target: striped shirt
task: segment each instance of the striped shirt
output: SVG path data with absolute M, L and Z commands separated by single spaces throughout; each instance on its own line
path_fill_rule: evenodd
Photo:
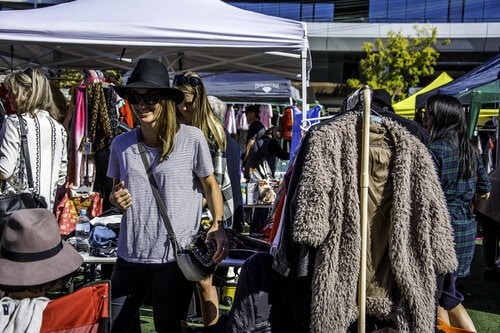
M 120 135 L 113 139 L 107 175 L 112 178 L 123 180 L 132 197 L 132 206 L 125 211 L 122 218 L 118 243 L 118 256 L 129 262 L 140 263 L 161 263 L 170 262 L 174 260 L 166 230 L 154 197 L 151 188 L 140 154 L 137 143 L 137 129 Z M 193 126 L 182 125 L 175 137 L 174 149 L 166 160 L 158 164 L 159 154 L 159 149 L 145 146 L 153 174 L 166 204 L 168 214 L 180 247 L 184 247 L 190 240 L 191 236 L 197 232 L 201 221 L 202 205 L 202 186 L 198 178 L 209 176 L 214 171 L 208 145 L 201 131 Z

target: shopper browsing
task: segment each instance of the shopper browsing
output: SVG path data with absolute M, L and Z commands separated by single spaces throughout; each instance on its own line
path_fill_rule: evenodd
M 208 143 L 217 181 L 222 190 L 224 205 L 224 220 L 226 226 L 231 226 L 234 208 L 233 199 L 233 194 L 227 166 L 226 154 L 227 142 L 226 134 L 222 125 L 218 120 L 213 112 L 209 102 L 205 88 L 201 79 L 197 73 L 191 72 L 186 73 L 175 76 L 173 83 L 175 87 L 184 92 L 184 102 L 180 104 L 178 108 L 181 120 L 185 124 L 194 126 L 200 129 L 203 133 Z M 197 284 L 203 321 L 205 326 L 216 325 L 218 318 L 218 307 L 219 301 L 216 288 L 213 285 L 213 278 L 212 275 L 207 278 L 198 282 Z
M 435 95 L 428 98 L 423 119 L 424 126 L 430 134 L 428 147 L 434 160 L 443 191 L 445 195 L 454 233 L 455 243 L 455 249 L 458 261 L 458 269 L 452 274 L 445 277 L 443 292 L 439 300 L 440 306 L 438 314 L 441 318 L 459 327 L 475 332 L 476 330 L 473 323 L 463 305 L 463 296 L 456 288 L 456 282 L 457 278 L 468 276 L 470 272 L 470 267 L 474 253 L 476 232 L 476 222 L 472 213 L 471 203 L 476 193 L 486 198 L 488 197 L 491 187 L 480 156 L 476 150 L 468 140 L 465 113 L 461 104 L 455 97 L 444 95 Z
M 27 166 L 31 168 L 33 181 L 33 190 L 45 199 L 48 210 L 53 210 L 57 188 L 65 183 L 67 172 L 67 134 L 63 126 L 55 119 L 59 119 L 59 111 L 53 100 L 49 81 L 46 76 L 36 69 L 27 68 L 23 71 L 15 72 L 7 76 L 4 82 L 14 109 L 16 113 L 7 117 L 0 132 L 0 179 L 5 181 L 6 192 L 29 192 L 28 180 L 26 170 Z M 27 143 L 31 165 L 26 165 L 25 161 L 19 158 L 21 151 L 20 121 L 24 122 L 27 132 Z

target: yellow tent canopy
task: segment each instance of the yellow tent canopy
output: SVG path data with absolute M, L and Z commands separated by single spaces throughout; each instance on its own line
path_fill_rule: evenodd
M 392 106 L 396 113 L 404 117 L 413 119 L 415 112 L 416 96 L 434 89 L 452 81 L 454 79 L 445 72 L 443 72 L 433 81 L 428 85 L 409 97 L 399 102 L 392 105 Z

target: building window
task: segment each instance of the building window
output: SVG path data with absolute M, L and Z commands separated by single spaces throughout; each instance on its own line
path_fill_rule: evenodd
M 252 1 L 228 1 L 227 3 L 239 8 L 255 12 L 296 20 L 310 22 L 333 22 L 334 18 L 334 4 L 332 0 L 328 1 L 308 1 L 303 1 Z

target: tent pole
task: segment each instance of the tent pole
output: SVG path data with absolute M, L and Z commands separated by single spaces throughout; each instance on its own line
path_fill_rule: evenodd
M 308 83 L 307 74 L 307 49 L 302 49 L 301 53 L 302 71 L 301 75 L 302 87 L 302 124 L 305 124 L 307 117 L 308 106 L 307 99 L 307 81 Z
M 369 178 L 368 172 L 369 170 L 370 128 L 371 92 L 369 87 L 365 84 L 363 92 L 363 119 L 362 136 L 361 159 L 361 191 L 360 195 L 361 215 L 361 253 L 358 295 L 359 316 L 358 321 L 358 333 L 365 333 L 366 317 L 366 273 L 367 251 L 368 223 L 368 200 Z

